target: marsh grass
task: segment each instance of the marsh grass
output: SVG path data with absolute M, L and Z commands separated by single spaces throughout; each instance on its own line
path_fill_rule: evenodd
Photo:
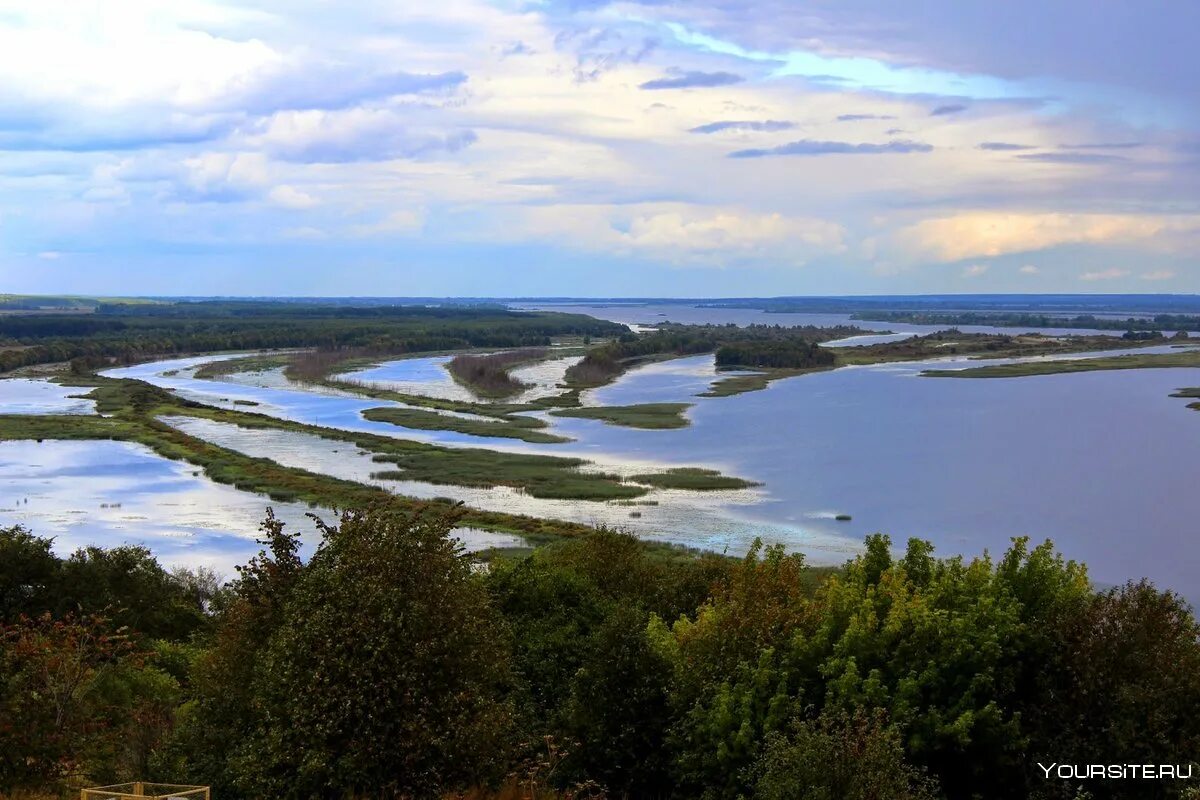
M 690 467 L 670 468 L 664 472 L 634 475 L 630 480 L 659 488 L 701 491 L 726 490 L 750 488 L 761 484 L 735 477 L 723 475 L 718 470 Z
M 544 348 L 525 348 L 483 355 L 463 354 L 451 359 L 446 365 L 446 369 L 456 381 L 480 397 L 499 398 L 509 397 L 526 390 L 530 386 L 512 377 L 508 372 L 517 366 L 545 359 L 550 351 Z
M 612 425 L 645 429 L 673 429 L 687 427 L 690 423 L 684 413 L 693 404 L 685 403 L 648 403 L 623 406 L 608 406 L 567 408 L 551 411 L 552 416 L 599 420 Z
M 924 370 L 920 375 L 928 377 L 979 378 L 1004 378 L 1110 370 L 1200 367 L 1200 348 L 1191 348 L 1180 352 L 1136 354 L 1068 360 L 1014 363 L 954 370 L 938 369 Z
M 366 409 L 362 414 L 365 419 L 417 430 L 446 430 L 480 437 L 511 438 L 531 443 L 562 443 L 570 440 L 564 437 L 544 432 L 540 430 L 549 426 L 544 421 L 533 417 L 510 416 L 494 417 L 495 421 L 473 420 L 420 409 L 388 407 Z

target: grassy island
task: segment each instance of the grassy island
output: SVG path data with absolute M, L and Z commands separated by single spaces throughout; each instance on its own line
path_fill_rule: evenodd
M 683 413 L 693 404 L 685 403 L 648 403 L 623 406 L 609 406 L 566 408 L 549 412 L 554 416 L 600 420 L 608 424 L 643 429 L 672 429 L 685 427 L 690 423 Z
M 725 476 L 716 470 L 688 467 L 670 468 L 662 473 L 653 473 L 634 475 L 631 480 L 660 488 L 705 491 L 741 489 L 755 487 L 761 484 L 734 477 Z
M 1190 348 L 1171 353 L 1151 353 L 1064 360 L 1026 362 L 959 369 L 935 369 L 922 371 L 922 376 L 960 378 L 1004 378 L 1110 370 L 1194 367 L 1200 367 L 1200 348 Z

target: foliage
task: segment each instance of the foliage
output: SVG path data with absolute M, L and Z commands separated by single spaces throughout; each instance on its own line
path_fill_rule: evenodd
M 210 574 L 162 571 L 135 549 L 91 550 L 60 560 L 45 542 L 18 528 L 0 534 L 5 613 L 0 639 L 0 792 L 61 786 L 65 780 L 145 778 L 211 784 L 219 797 L 660 797 L 853 799 L 1178 797 L 1182 787 L 1169 782 L 1047 780 L 1036 763 L 1189 763 L 1200 748 L 1200 627 L 1182 599 L 1143 582 L 1097 593 L 1082 566 L 1020 538 L 1000 557 L 936 559 L 931 544 L 915 538 L 898 554 L 886 536 L 868 536 L 862 553 L 839 570 L 820 572 L 780 547 L 755 546 L 741 560 L 649 545 L 610 529 L 583 533 L 478 571 L 449 536 L 459 514 L 379 509 L 344 514 L 337 525 L 317 523 L 323 542 L 307 564 L 299 558 L 298 537 L 270 515 L 262 526 L 264 550 L 221 589 Z M 68 608 L 53 601 L 69 568 L 92 577 Z M 106 609 L 132 628 L 86 614 Z
M 721 368 L 744 367 L 807 369 L 832 366 L 835 362 L 835 354 L 827 348 L 821 348 L 817 342 L 800 339 L 786 340 L 751 341 L 723 344 L 716 350 L 716 365 Z
M 317 347 L 333 352 L 351 349 L 363 354 L 402 353 L 477 347 L 545 346 L 553 336 L 614 335 L 625 327 L 581 315 L 515 312 L 493 306 L 352 306 L 262 301 L 148 303 L 144 304 L 104 303 L 92 313 L 37 313 L 0 316 L 0 354 L 0 372 L 32 364 L 70 360 L 79 373 L 114 363 L 128 363 L 161 354 L 301 347 Z
M 749 772 L 754 796 L 760 800 L 933 800 L 938 797 L 935 783 L 907 762 L 898 729 L 888 724 L 883 713 L 859 710 L 852 715 L 845 712 L 828 712 L 813 720 L 798 719 L 786 733 L 773 733 L 767 737 L 762 755 Z
M 815 343 L 865 333 L 862 329 L 846 326 L 827 327 L 801 326 L 793 327 L 754 325 L 740 327 L 733 325 L 679 325 L 665 324 L 657 327 L 654 332 L 638 337 L 631 334 L 623 335 L 614 341 L 591 349 L 581 361 L 566 371 L 567 385 L 582 387 L 604 385 L 630 367 L 651 359 L 703 354 L 727 348 L 726 355 L 744 352 L 749 358 L 752 352 L 766 353 L 776 348 L 780 351 L 813 353 Z
M 692 405 L 688 403 L 646 403 L 623 406 L 594 406 L 558 409 L 549 413 L 554 416 L 591 419 L 600 420 L 608 424 L 645 429 L 668 429 L 685 427 L 690 423 L 683 413 Z
M 134 768 L 143 763 L 148 750 L 140 733 L 153 731 L 163 712 L 169 714 L 175 704 L 177 684 L 166 674 L 145 668 L 130 639 L 99 616 L 53 618 L 47 613 L 33 619 L 26 617 L 0 626 L 0 788 L 51 786 L 82 773 L 109 778 L 123 768 Z
M 509 374 L 509 370 L 520 364 L 545 358 L 550 351 L 543 348 L 526 348 L 484 355 L 462 354 L 455 357 L 446 364 L 446 368 L 455 380 L 469 388 L 478 395 L 485 397 L 502 398 L 517 394 L 528 386 Z

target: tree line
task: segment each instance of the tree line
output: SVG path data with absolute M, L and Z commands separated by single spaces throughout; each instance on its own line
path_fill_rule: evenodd
M 615 336 L 626 327 L 582 315 L 547 312 L 513 312 L 494 307 L 457 307 L 391 306 L 362 308 L 313 306 L 290 303 L 243 302 L 239 303 L 199 303 L 102 305 L 92 314 L 50 313 L 0 316 L 0 372 L 40 363 L 71 361 L 80 370 L 139 360 L 149 356 L 180 353 L 298 347 L 335 349 L 360 348 L 374 352 L 416 352 L 475 347 L 545 346 L 554 336 Z
M 778 360 L 789 360 L 782 352 L 790 349 L 792 360 L 798 359 L 800 352 L 813 353 L 813 346 L 818 343 L 865 333 L 862 329 L 849 326 L 820 327 L 804 326 L 751 325 L 740 327 L 731 323 L 724 325 L 690 325 L 668 324 L 659 325 L 653 332 L 639 336 L 628 333 L 607 344 L 592 348 L 581 361 L 566 371 L 566 379 L 569 384 L 584 386 L 602 385 L 639 362 L 656 357 L 697 355 L 717 351 L 723 347 L 743 347 L 741 351 L 729 350 L 726 355 L 742 351 L 750 358 L 752 349 L 765 359 L 769 350 L 778 349 Z M 805 360 L 823 358 L 814 354 L 805 356 Z
M 1200 315 L 1167 313 L 1134 317 L 1098 316 L 1090 314 L 1081 314 L 1072 316 L 1021 312 L 967 311 L 950 312 L 928 311 L 859 311 L 852 314 L 852 319 L 886 322 L 898 322 L 927 325 L 971 325 L 1009 327 L 1087 329 L 1130 331 L 1200 331 Z
M 367 510 L 316 524 L 321 543 L 307 563 L 299 556 L 299 537 L 270 515 L 262 526 L 263 551 L 223 587 L 208 573 L 167 572 L 142 548 L 87 549 L 62 560 L 48 542 L 18 528 L 0 532 L 0 792 L 137 778 L 210 784 L 218 798 L 403 797 L 888 798 L 1094 798 L 1182 796 L 1173 781 L 1067 781 L 1045 776 L 1036 763 L 1186 763 L 1200 751 L 1200 630 L 1184 600 L 1142 582 L 1097 592 L 1082 566 L 1020 538 L 1000 558 L 936 558 L 930 543 L 914 538 L 900 555 L 886 536 L 868 536 L 863 553 L 832 573 L 811 569 L 801 556 L 758 544 L 741 560 L 649 546 L 626 534 L 601 529 L 478 570 L 450 537 L 455 516 Z

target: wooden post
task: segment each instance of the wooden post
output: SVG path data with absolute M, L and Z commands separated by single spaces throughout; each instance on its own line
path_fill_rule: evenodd
M 134 782 L 133 789 L 133 794 L 139 797 L 144 796 L 144 790 L 142 781 L 138 781 Z

